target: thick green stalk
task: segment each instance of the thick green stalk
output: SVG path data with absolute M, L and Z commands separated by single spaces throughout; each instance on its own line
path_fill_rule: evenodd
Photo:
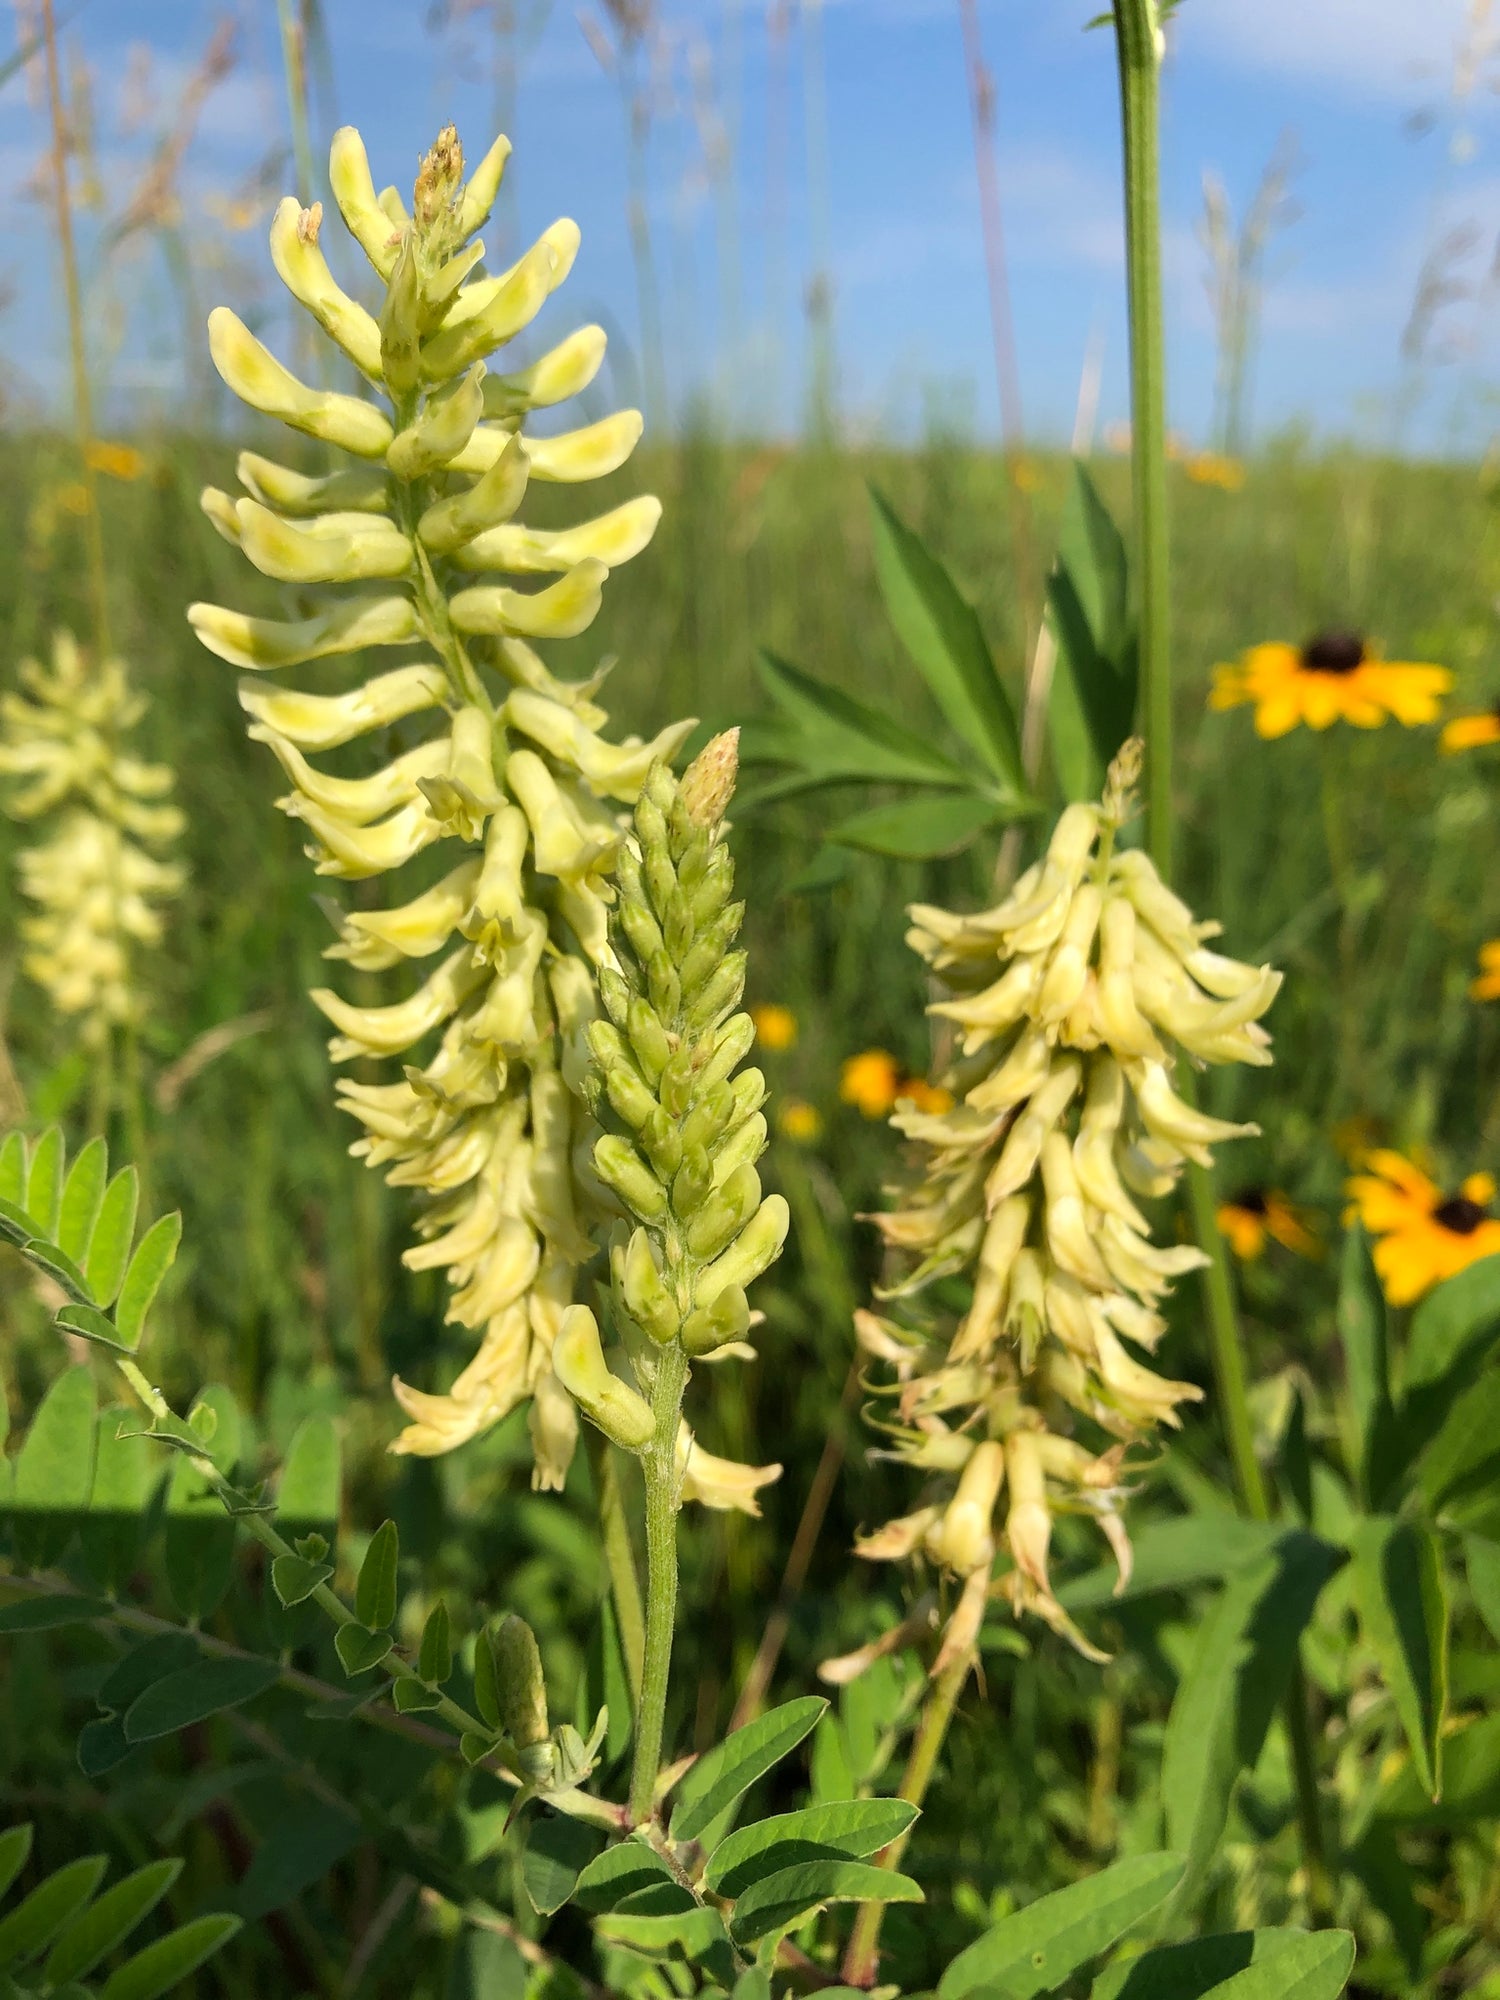
M 960 1695 L 976 1660 L 975 1649 L 966 1646 L 941 1672 L 929 1693 L 897 1796 L 918 1807 L 923 1803 Z M 879 1938 L 887 1905 L 882 1901 L 861 1904 L 843 1963 L 841 1977 L 848 1986 L 873 1986 L 877 1974 Z M 879 1854 L 878 1866 L 897 1868 L 910 1835 L 910 1828 Z
M 601 1536 L 631 1699 L 637 1710 L 641 1701 L 645 1647 L 645 1624 L 643 1603 L 615 1448 L 590 1425 L 587 1431 Z
M 660 1349 L 651 1399 L 656 1430 L 642 1456 L 646 1501 L 647 1583 L 645 1646 L 630 1800 L 631 1816 L 637 1825 L 650 1817 L 660 1763 L 675 1617 L 678 1576 L 676 1533 L 680 1480 L 676 1460 L 676 1441 L 689 1365 L 683 1349 L 675 1341 Z
M 1170 545 L 1167 519 L 1165 337 L 1162 297 L 1159 161 L 1159 76 L 1163 45 L 1157 0 L 1113 0 L 1122 108 L 1132 399 L 1132 460 L 1142 727 L 1147 745 L 1147 847 L 1164 880 L 1172 872 L 1172 694 L 1170 636 Z M 1190 1197 L 1195 1233 L 1208 1262 L 1204 1277 L 1212 1358 L 1219 1404 L 1242 1510 L 1256 1520 L 1270 1519 L 1270 1501 L 1255 1450 L 1244 1359 L 1226 1246 L 1217 1225 L 1212 1177 L 1205 1169 L 1190 1167 Z M 1316 1921 L 1326 1921 L 1330 1899 L 1318 1779 L 1304 1680 L 1298 1665 L 1283 1708 L 1292 1756 L 1310 1911 Z
M 1114 0 L 1122 109 L 1131 378 L 1133 503 L 1142 725 L 1147 747 L 1147 838 L 1150 852 L 1164 878 L 1170 874 L 1172 851 L 1171 787 L 1172 709 L 1166 454 L 1165 340 L 1162 295 L 1158 119 L 1161 37 L 1156 0 Z

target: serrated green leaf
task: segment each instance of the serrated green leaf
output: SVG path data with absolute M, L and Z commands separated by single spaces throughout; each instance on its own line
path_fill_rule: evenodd
M 1015 815 L 992 799 L 970 792 L 932 797 L 920 797 L 871 808 L 845 818 L 830 828 L 826 836 L 830 842 L 894 858 L 923 859 L 960 853 L 982 831 Z
M 580 1908 L 596 1915 L 611 1912 L 641 1892 L 676 1883 L 665 1861 L 644 1839 L 633 1836 L 603 1850 L 580 1870 L 571 1898 Z
M 37 1234 L 50 1242 L 57 1242 L 63 1184 L 64 1148 L 62 1133 L 56 1126 L 40 1134 L 32 1149 L 28 1165 L 25 1199 L 25 1207 L 35 1226 Z
M 113 1886 L 64 1928 L 54 1943 L 45 1966 L 45 1977 L 54 1987 L 82 1978 L 129 1935 L 169 1890 L 182 1870 L 182 1861 L 172 1856 L 143 1866 Z
M 275 1663 L 251 1658 L 205 1658 L 152 1684 L 137 1697 L 125 1714 L 125 1732 L 129 1742 L 138 1743 L 169 1735 L 228 1708 L 237 1707 L 263 1693 L 280 1679 L 280 1669 Z
M 898 636 L 917 666 L 957 736 L 983 758 L 1002 796 L 1019 803 L 1027 793 L 1014 717 L 974 609 L 962 598 L 945 567 L 898 517 L 879 494 L 870 489 L 877 580 Z
M 320 1531 L 332 1545 L 339 1517 L 341 1482 L 341 1451 L 338 1432 L 332 1418 L 319 1412 L 304 1419 L 293 1434 L 277 1486 L 277 1520 L 283 1534 L 294 1537 L 310 1531 Z
M 418 1672 L 422 1680 L 436 1686 L 442 1686 L 450 1677 L 454 1667 L 448 1614 L 445 1603 L 440 1600 L 435 1606 L 425 1623 L 419 1647 Z
M 394 1642 L 389 1632 L 374 1632 L 356 1623 L 339 1626 L 335 1634 L 335 1647 L 346 1675 L 351 1678 L 378 1665 L 391 1650 Z
M 84 1262 L 103 1198 L 108 1166 L 107 1148 L 103 1139 L 95 1136 L 81 1149 L 68 1172 L 62 1194 L 57 1236 L 59 1246 L 77 1265 Z
M 1163 1752 L 1161 1781 L 1168 1839 L 1188 1862 L 1176 1903 L 1185 1908 L 1198 1891 L 1224 1828 L 1238 1774 L 1256 1763 L 1274 1712 L 1289 1681 L 1302 1633 L 1323 1585 L 1339 1563 L 1339 1552 L 1312 1534 L 1294 1529 L 1283 1534 L 1266 1556 L 1231 1575 L 1201 1624 L 1170 1713 Z
M 1134 1856 L 1035 1901 L 998 1923 L 954 1959 L 938 1983 L 939 2000 L 952 2000 L 981 1991 L 1010 2000 L 1027 2000 L 1056 1988 L 1089 1961 L 1098 1956 L 1139 1919 L 1163 1903 L 1183 1877 L 1183 1857 L 1169 1852 Z
M 85 1856 L 60 1868 L 35 1888 L 14 1910 L 0 1920 L 0 1969 L 16 1965 L 44 1950 L 65 1923 L 87 1904 L 107 1869 L 106 1856 Z
M 146 1232 L 135 1249 L 122 1282 L 114 1314 L 121 1336 L 133 1349 L 138 1346 L 143 1333 L 146 1316 L 176 1255 L 182 1232 L 182 1216 L 175 1211 L 159 1218 Z
M 723 1896 L 736 1897 L 755 1880 L 803 1860 L 837 1855 L 861 1860 L 880 1851 L 907 1830 L 917 1817 L 917 1808 L 901 1799 L 853 1799 L 822 1804 L 762 1820 L 729 1833 L 714 1850 L 705 1875 L 707 1886 Z
M 106 1188 L 83 1268 L 94 1297 L 102 1306 L 109 1306 L 118 1294 L 129 1260 L 138 1202 L 138 1177 L 134 1166 L 126 1166 L 113 1177 Z
M 87 1507 L 92 1486 L 95 1458 L 96 1397 L 93 1379 L 86 1366 L 68 1368 L 50 1387 L 36 1412 L 15 1463 L 12 1503 L 17 1553 L 29 1568 L 49 1567 L 67 1546 Z
M 34 1837 L 34 1829 L 30 1823 L 22 1823 L 0 1832 L 0 1898 L 4 1897 L 25 1865 L 30 1853 Z
M 525 1845 L 521 1859 L 521 1874 L 528 1898 L 539 1915 L 549 1916 L 569 1900 L 583 1870 L 598 1853 L 603 1839 L 599 1830 L 569 1816 L 543 1811 L 528 1821 Z
M 1352 1542 L 1354 1594 L 1365 1639 L 1374 1651 L 1411 1748 L 1420 1782 L 1435 1801 L 1440 1795 L 1442 1733 L 1447 1710 L 1448 1611 L 1437 1544 L 1431 1532 L 1418 1523 L 1375 1516 L 1360 1520 Z
M 770 1711 L 735 1732 L 696 1761 L 680 1781 L 672 1824 L 673 1839 L 695 1839 L 758 1779 L 777 1764 L 811 1732 L 829 1705 L 820 1697 L 804 1697 Z
M 397 1580 L 399 1553 L 398 1533 L 394 1522 L 386 1519 L 372 1537 L 358 1576 L 356 1587 L 355 1612 L 360 1623 L 373 1631 L 393 1625 L 398 1605 Z
M 282 1607 L 289 1608 L 304 1602 L 334 1573 L 328 1564 L 308 1561 L 297 1555 L 283 1555 L 274 1558 L 271 1568 L 273 1589 Z
M 106 1601 L 69 1594 L 65 1595 L 29 1597 L 0 1607 L 0 1635 L 10 1635 L 22 1632 L 55 1629 L 75 1624 L 92 1622 L 110 1615 L 112 1608 Z
M 924 1899 L 920 1885 L 905 1875 L 864 1862 L 840 1857 L 802 1861 L 753 1882 L 737 1899 L 729 1926 L 736 1942 L 744 1946 L 785 1932 L 816 1910 L 833 1903 L 862 1902 L 919 1902 Z
M 24 1136 L 18 1131 L 10 1131 L 0 1145 L 0 1201 L 17 1209 L 23 1208 L 26 1182 L 26 1146 Z
M 1153 1950 L 1127 1963 L 1110 1967 L 1095 1980 L 1089 2000 L 1209 2000 L 1230 1990 L 1230 1983 L 1251 1972 L 1255 1981 L 1239 1990 L 1238 2000 L 1284 2000 L 1283 1980 L 1296 1992 L 1296 1982 L 1309 1974 L 1328 1976 L 1326 1968 L 1336 1966 L 1344 1948 L 1329 1950 L 1329 1939 L 1342 1939 L 1348 1934 L 1327 1932 L 1311 1933 L 1290 1929 L 1262 1929 L 1196 1939 Z M 1298 2000 L 1334 2000 L 1344 1981 L 1336 1985 L 1312 1985 Z
M 241 1929 L 241 1918 L 225 1914 L 209 1914 L 196 1919 L 143 1949 L 112 1974 L 100 1994 L 100 2000 L 160 2000 Z

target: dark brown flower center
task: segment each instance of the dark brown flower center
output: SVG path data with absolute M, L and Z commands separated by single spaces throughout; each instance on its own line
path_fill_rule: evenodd
M 1466 1236 L 1475 1232 L 1488 1217 L 1486 1208 L 1461 1195 L 1449 1198 L 1433 1211 L 1433 1220 L 1452 1233 Z
M 1260 1187 L 1248 1187 L 1240 1190 L 1230 1198 L 1230 1206 L 1251 1215 L 1262 1217 L 1267 1213 L 1268 1206 L 1267 1191 Z
M 1305 643 L 1300 651 L 1299 664 L 1303 670 L 1338 675 L 1353 673 L 1367 658 L 1363 638 L 1357 633 L 1347 630 L 1330 630 L 1317 634 Z

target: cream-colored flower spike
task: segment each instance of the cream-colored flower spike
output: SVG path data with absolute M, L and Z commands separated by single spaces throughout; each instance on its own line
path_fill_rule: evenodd
M 510 147 L 500 138 L 466 180 L 457 134 L 448 126 L 420 165 L 410 211 L 392 188 L 377 196 L 360 136 L 347 127 L 333 139 L 329 178 L 343 221 L 368 258 L 382 295 L 370 311 L 340 288 L 321 249 L 322 210 L 283 200 L 271 228 L 271 255 L 282 280 L 369 385 L 374 397 L 307 388 L 223 307 L 208 322 L 213 360 L 224 380 L 251 407 L 352 456 L 349 469 L 313 473 L 246 451 L 238 466 L 244 497 L 205 493 L 209 519 L 264 575 L 297 586 L 297 615 L 281 622 L 200 603 L 188 613 L 205 645 L 234 665 L 260 672 L 372 648 L 404 651 L 356 689 L 312 694 L 246 681 L 240 699 L 290 784 L 279 805 L 306 828 L 317 872 L 352 881 L 384 874 L 439 850 L 395 908 L 351 911 L 328 956 L 370 973 L 411 964 L 417 981 L 387 1006 L 354 1005 L 328 989 L 312 995 L 334 1026 L 333 1059 L 400 1059 L 400 1081 L 340 1081 L 340 1102 L 366 1129 L 353 1150 L 390 1179 L 431 1196 L 406 1263 L 447 1272 L 450 1318 L 475 1332 L 479 1351 L 444 1395 L 394 1384 L 410 1422 L 392 1449 L 434 1455 L 466 1442 L 530 1397 L 537 1484 L 560 1487 L 576 1444 L 576 1410 L 551 1369 L 552 1349 L 593 1249 L 587 1157 L 591 1122 L 577 1090 L 587 1068 L 584 1032 L 598 1013 L 596 967 L 607 960 L 607 912 L 622 820 L 655 759 L 669 759 L 693 724 L 685 721 L 650 741 L 609 742 L 594 680 L 569 684 L 552 676 L 530 641 L 581 634 L 596 616 L 607 575 L 651 540 L 661 508 L 645 496 L 563 529 L 530 529 L 517 518 L 531 481 L 585 483 L 618 469 L 641 435 L 634 410 L 539 440 L 526 420 L 587 388 L 604 360 L 604 332 L 584 327 L 523 368 L 498 369 L 494 354 L 527 328 L 572 266 L 579 230 L 559 220 L 508 271 L 486 272 L 479 241 Z M 363 776 L 333 775 L 311 757 L 374 736 L 378 758 Z
M 939 1664 L 972 1643 L 992 1593 L 1039 1615 L 1094 1656 L 1054 1598 L 1047 1568 L 1052 1516 L 1060 1509 L 1097 1518 L 1127 1579 L 1131 1552 L 1122 1522 L 1124 1454 L 1202 1393 L 1194 1385 L 1160 1378 L 1132 1349 L 1150 1354 L 1166 1327 L 1158 1308 L 1176 1277 L 1206 1261 L 1195 1248 L 1157 1245 L 1139 1202 L 1168 1193 L 1188 1159 L 1208 1164 L 1213 1143 L 1256 1130 L 1203 1115 L 1173 1089 L 1175 1051 L 1195 1062 L 1269 1063 L 1269 1037 L 1259 1023 L 1281 983 L 1279 972 L 1242 965 L 1206 948 L 1219 926 L 1197 922 L 1141 851 L 1116 849 L 1140 763 L 1140 744 L 1128 743 L 1112 768 L 1102 803 L 1067 807 L 1044 854 L 996 908 L 968 917 L 918 905 L 911 937 L 942 995 L 929 1010 L 954 1028 L 959 1045 L 942 1077 L 953 1107 L 937 1114 L 899 1103 L 892 1122 L 927 1153 L 925 1171 L 902 1209 L 872 1219 L 911 1269 L 886 1297 L 910 1299 L 936 1277 L 961 1271 L 973 1277 L 972 1303 L 956 1324 L 911 1327 L 867 1313 L 857 1319 L 861 1346 L 894 1369 L 888 1453 L 931 1475 L 921 1508 L 862 1539 L 859 1553 L 882 1561 L 924 1555 L 961 1586 Z M 1097 1453 L 1069 1434 L 1076 1419 L 1116 1442 Z M 1009 1558 L 996 1582 L 991 1569 L 997 1554 Z
M 61 817 L 50 836 L 18 853 L 17 870 L 21 891 L 37 910 L 20 921 L 24 970 L 44 989 L 58 1012 L 77 1021 L 84 1045 L 101 1049 L 114 1029 L 138 1023 L 147 1005 L 137 965 L 140 948 L 157 945 L 164 934 L 160 903 L 180 892 L 184 871 L 161 856 L 184 830 L 183 814 L 168 798 L 175 780 L 168 766 L 141 762 L 123 747 L 129 732 L 145 713 L 145 698 L 131 690 L 125 668 L 118 659 L 92 664 L 66 630 L 54 635 L 51 671 L 31 659 L 19 663 L 21 689 L 0 694 L 0 774 L 17 782 L 6 807 L 13 818 L 31 822 L 56 811 Z

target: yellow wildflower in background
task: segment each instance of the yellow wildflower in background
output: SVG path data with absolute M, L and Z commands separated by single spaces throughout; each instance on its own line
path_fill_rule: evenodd
M 1447 754 L 1453 754 L 1467 749 L 1487 746 L 1500 741 L 1500 702 L 1496 702 L 1487 710 L 1453 718 L 1444 726 L 1440 740 L 1440 749 Z
M 1362 728 L 1379 727 L 1389 715 L 1408 727 L 1433 722 L 1439 717 L 1439 699 L 1452 685 L 1452 672 L 1437 664 L 1383 661 L 1371 653 L 1360 634 L 1332 629 L 1314 636 L 1300 648 L 1282 643 L 1261 644 L 1248 649 L 1237 664 L 1218 665 L 1209 706 L 1220 711 L 1251 702 L 1255 707 L 1255 729 L 1262 738 L 1277 739 L 1303 723 L 1319 732 L 1340 719 Z
M 817 1108 L 803 1099 L 796 1097 L 783 1097 L 780 1102 L 776 1115 L 777 1128 L 784 1137 L 801 1144 L 812 1144 L 820 1137 L 823 1130 L 823 1119 Z
M 1448 1195 L 1410 1159 L 1390 1149 L 1377 1149 L 1368 1156 L 1366 1173 L 1352 1177 L 1346 1185 L 1351 1201 L 1345 1220 L 1357 1219 L 1376 1240 L 1372 1256 L 1388 1300 L 1395 1306 L 1413 1303 L 1432 1287 L 1483 1258 L 1500 1252 L 1500 1221 L 1491 1212 L 1496 1189 L 1494 1179 L 1484 1172 L 1467 1177 L 1456 1194 Z
M 911 1103 L 915 1110 L 921 1113 L 940 1115 L 953 1107 L 954 1099 L 950 1091 L 922 1077 L 912 1076 L 903 1079 L 899 1087 L 898 1097 Z
M 1206 451 L 1188 455 L 1182 461 L 1184 473 L 1194 483 L 1218 488 L 1226 492 L 1237 492 L 1243 489 L 1247 476 L 1243 462 L 1218 452 Z
M 798 1021 L 792 1010 L 780 1003 L 761 1003 L 748 1009 L 755 1028 L 757 1041 L 767 1051 L 776 1053 L 785 1052 L 794 1046 L 798 1037 Z
M 1321 1245 L 1303 1222 L 1295 1206 L 1278 1190 L 1253 1185 L 1238 1190 L 1219 1205 L 1216 1214 L 1217 1226 L 1241 1261 L 1253 1261 L 1262 1255 L 1268 1240 L 1274 1240 L 1301 1257 L 1316 1258 L 1321 1255 Z
M 839 1092 L 842 1101 L 855 1107 L 865 1117 L 872 1120 L 884 1117 L 893 1107 L 901 1090 L 902 1069 L 894 1055 L 884 1049 L 870 1048 L 848 1059 L 841 1066 Z
M 1477 1000 L 1491 1000 L 1500 999 L 1500 940 L 1493 940 L 1481 946 L 1479 954 L 1480 973 L 1471 983 L 1468 990 L 1470 997 Z
M 131 482 L 142 476 L 148 468 L 148 462 L 144 454 L 133 446 L 94 439 L 86 447 L 86 460 L 90 469 L 124 482 Z

